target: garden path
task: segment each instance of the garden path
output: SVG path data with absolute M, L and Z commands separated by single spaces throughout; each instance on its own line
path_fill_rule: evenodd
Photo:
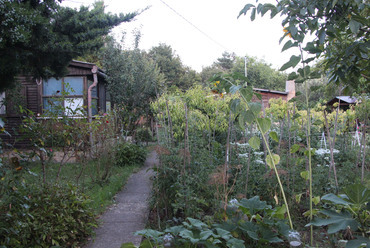
M 122 243 L 131 242 L 136 246 L 140 245 L 142 237 L 134 235 L 134 232 L 144 229 L 147 222 L 149 210 L 149 206 L 148 202 L 151 191 L 152 185 L 150 178 L 153 174 L 153 170 L 147 170 L 158 163 L 157 153 L 153 150 L 147 157 L 144 167 L 138 172 L 134 174 L 128 179 L 127 183 L 122 191 L 116 195 L 116 203 L 105 212 L 100 218 L 101 225 L 96 230 L 96 237 L 87 244 L 84 248 L 120 248 Z

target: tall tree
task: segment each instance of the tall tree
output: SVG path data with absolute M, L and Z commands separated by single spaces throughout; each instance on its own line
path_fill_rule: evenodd
M 150 115 L 150 101 L 155 99 L 161 90 L 161 83 L 164 80 L 162 75 L 153 60 L 149 57 L 147 53 L 138 49 L 128 50 L 123 50 L 121 46 L 113 40 L 111 38 L 107 43 L 103 56 L 103 65 L 107 73 L 108 89 L 113 103 L 120 105 L 124 108 L 124 111 L 129 118 L 124 120 L 129 130 L 133 128 L 133 123 L 140 117 Z
M 287 76 L 284 74 L 272 68 L 272 64 L 267 64 L 266 62 L 255 57 L 251 57 L 247 56 L 247 81 L 248 85 L 258 88 L 285 91 L 285 84 Z M 245 71 L 245 62 L 244 58 L 240 57 L 236 57 L 235 62 L 231 70 L 232 72 L 236 72 L 244 75 Z
M 248 63 L 247 64 L 247 81 L 248 85 L 258 88 L 277 90 L 285 91 L 285 83 L 287 76 L 283 73 L 276 70 L 271 67 L 271 64 L 267 64 L 266 62 L 255 57 L 251 57 L 247 56 Z M 224 53 L 221 58 L 218 58 L 216 62 L 214 62 L 212 66 L 206 67 L 201 71 L 202 83 L 205 85 L 209 84 L 207 81 L 214 75 L 218 73 L 238 73 L 244 75 L 245 71 L 245 65 L 244 58 Z
M 157 46 L 153 47 L 149 50 L 149 56 L 155 61 L 159 68 L 161 73 L 163 73 L 165 77 L 167 86 L 170 87 L 174 85 L 182 89 L 185 89 L 189 86 L 181 84 L 180 78 L 182 78 L 185 73 L 181 60 L 174 52 L 170 46 L 162 43 Z
M 230 71 L 234 64 L 236 56 L 235 53 L 224 52 L 221 57 L 216 60 L 218 61 L 214 64 L 222 70 L 225 71 Z
M 138 13 L 134 13 L 114 15 L 109 13 L 104 13 L 104 2 L 96 2 L 91 10 L 87 7 L 81 6 L 79 10 L 60 6 L 59 1 L 49 0 L 14 0 L 8 1 L 4 0 L 0 0 L 0 77 L 2 80 L 0 87 L 0 91 L 14 84 L 16 76 L 20 74 L 26 74 L 38 78 L 61 77 L 67 72 L 66 68 L 72 59 L 97 49 L 104 45 L 103 39 L 109 32 L 114 27 L 122 23 L 132 20 Z

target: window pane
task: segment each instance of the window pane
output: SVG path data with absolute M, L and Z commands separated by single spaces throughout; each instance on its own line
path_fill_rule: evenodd
M 66 115 L 69 116 L 83 115 L 83 98 L 68 98 L 64 100 L 65 112 Z
M 111 103 L 112 102 L 108 101 L 106 103 L 106 112 L 110 112 L 111 110 Z
M 46 96 L 61 95 L 62 89 L 62 79 L 58 80 L 54 78 L 51 78 L 46 81 L 43 82 L 43 95 Z
M 0 114 L 6 114 L 5 98 L 5 92 L 1 92 L 0 95 Z
M 91 106 L 92 110 L 92 114 L 93 116 L 98 114 L 98 100 L 96 99 L 92 99 L 92 102 Z
M 65 77 L 64 80 L 64 88 L 66 92 L 70 95 L 83 95 L 83 77 Z
M 56 114 L 61 115 L 62 113 L 63 106 L 62 105 L 62 101 L 58 99 L 52 98 L 43 98 L 43 104 L 44 114 Z
M 95 86 L 94 88 L 93 86 L 91 93 L 92 97 L 98 97 L 97 94 L 97 86 Z M 88 82 L 89 87 L 94 83 L 91 81 Z

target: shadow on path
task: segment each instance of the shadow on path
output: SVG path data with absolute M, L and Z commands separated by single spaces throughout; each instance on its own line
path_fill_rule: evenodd
M 122 191 L 116 195 L 116 204 L 109 208 L 100 218 L 101 225 L 96 230 L 96 237 L 87 244 L 84 248 L 119 248 L 122 243 L 131 242 L 136 246 L 140 245 L 142 237 L 134 235 L 134 232 L 144 229 L 147 222 L 149 210 L 149 204 L 148 202 L 151 191 L 152 185 L 150 178 L 153 174 L 153 170 L 148 170 L 158 162 L 156 151 L 152 151 L 148 156 L 145 162 L 145 166 L 138 172 L 134 174 L 128 179 L 127 183 Z

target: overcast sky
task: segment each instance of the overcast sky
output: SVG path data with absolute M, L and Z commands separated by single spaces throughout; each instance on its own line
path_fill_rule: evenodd
M 115 36 L 118 40 L 124 30 L 128 33 L 126 42 L 128 49 L 133 42 L 131 31 L 137 29 L 141 31 L 142 36 L 139 48 L 147 50 L 161 42 L 171 46 L 175 52 L 181 59 L 184 64 L 200 72 L 202 67 L 209 66 L 226 51 L 235 53 L 239 56 L 254 56 L 267 62 L 277 69 L 290 59 L 293 50 L 281 53 L 281 48 L 285 41 L 279 46 L 279 40 L 283 33 L 281 22 L 282 18 L 276 17 L 271 20 L 268 13 L 262 18 L 258 16 L 254 22 L 250 21 L 249 15 L 237 18 L 240 10 L 248 3 L 255 3 L 254 0 L 154 0 L 105 0 L 106 11 L 114 13 L 126 13 L 150 7 L 130 23 L 125 23 L 114 29 Z M 63 4 L 74 8 L 82 5 L 91 6 L 94 0 L 64 0 Z

